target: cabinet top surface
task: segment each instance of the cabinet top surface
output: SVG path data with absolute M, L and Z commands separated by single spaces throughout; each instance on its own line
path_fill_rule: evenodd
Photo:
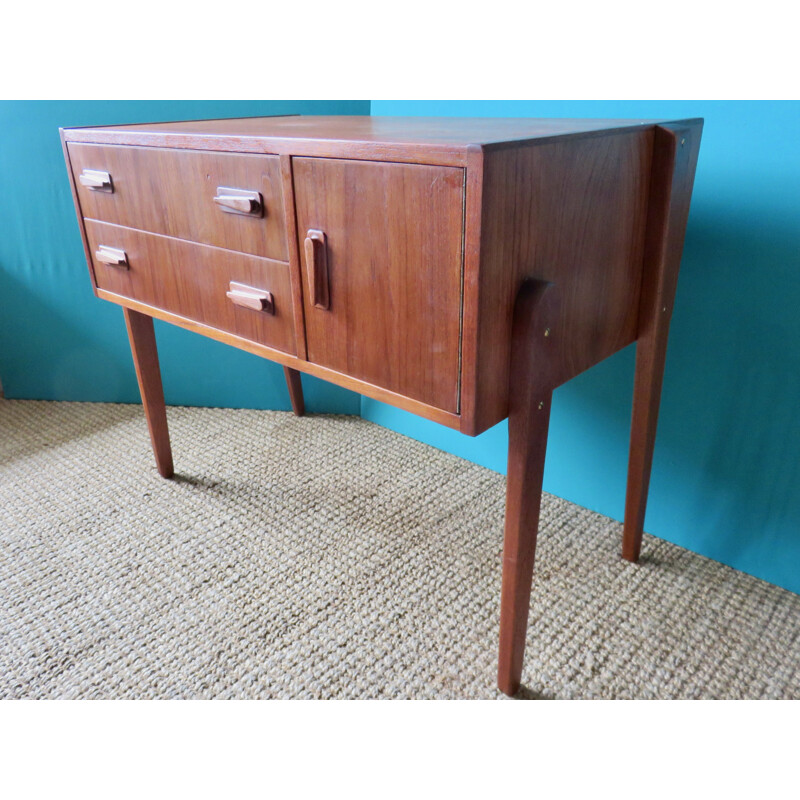
M 227 138 L 328 141 L 385 145 L 402 145 L 465 148 L 471 145 L 487 145 L 564 136 L 589 135 L 606 131 L 641 127 L 656 124 L 656 120 L 493 118 L 332 116 L 280 116 L 104 126 L 65 129 L 64 134 L 67 141 L 103 141 L 112 138 L 136 141 L 152 138 L 154 143 L 189 138 Z

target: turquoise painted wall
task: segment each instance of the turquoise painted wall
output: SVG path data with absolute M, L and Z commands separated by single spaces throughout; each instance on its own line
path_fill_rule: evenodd
M 58 131 L 59 127 L 189 119 L 297 113 L 308 114 L 369 114 L 369 101 L 0 101 L 0 377 L 6 397 L 124 402 L 140 402 L 120 308 L 93 297 L 70 192 Z M 189 332 L 157 321 L 156 328 L 168 404 L 289 409 L 289 400 L 280 366 Z M 308 410 L 358 414 L 359 396 L 305 375 L 303 379 Z
M 372 101 L 373 115 L 610 117 L 675 119 L 704 116 L 705 125 L 670 338 L 646 528 L 650 533 L 800 593 L 800 238 L 800 102 L 402 102 Z M 563 386 L 555 393 L 545 475 L 545 490 L 620 520 L 623 512 L 634 355 L 632 346 Z M 362 398 L 363 417 L 504 473 L 508 430 L 502 423 L 474 440 L 368 399 Z

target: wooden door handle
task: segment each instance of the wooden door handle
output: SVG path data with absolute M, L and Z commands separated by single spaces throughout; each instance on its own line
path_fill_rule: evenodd
M 94 253 L 97 260 L 105 264 L 128 269 L 129 265 L 126 252 L 123 250 L 106 246 L 100 245 L 98 250 Z
M 78 179 L 80 184 L 94 191 L 101 191 L 113 193 L 113 182 L 110 174 L 104 171 L 87 169 L 83 169 Z
M 244 190 L 227 187 L 217 187 L 217 193 L 212 200 L 220 207 L 222 211 L 249 216 L 259 217 L 263 215 L 263 203 L 261 193 L 254 191 Z
M 269 314 L 274 314 L 274 303 L 272 294 L 270 292 L 252 287 L 236 282 L 230 282 L 229 289 L 226 295 L 234 304 L 257 311 L 262 311 Z
M 328 310 L 330 306 L 329 279 L 328 274 L 327 243 L 325 233 L 321 230 L 309 229 L 304 244 L 308 282 L 310 289 L 311 303 L 317 308 Z

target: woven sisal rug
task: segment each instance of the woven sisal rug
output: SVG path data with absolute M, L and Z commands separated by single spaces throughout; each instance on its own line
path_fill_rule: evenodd
M 140 406 L 0 400 L 0 698 L 498 698 L 495 679 L 505 480 L 502 476 L 354 417 L 311 416 L 299 419 L 286 412 L 169 408 L 177 477 L 169 482 L 156 475 Z M 521 697 L 553 698 L 800 698 L 800 597 L 648 535 L 640 565 L 630 565 L 619 557 L 621 525 L 567 502 L 545 495 Z

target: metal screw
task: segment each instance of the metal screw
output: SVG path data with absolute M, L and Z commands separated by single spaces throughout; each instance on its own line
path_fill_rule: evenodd
M 550 328 L 546 328 L 544 332 L 544 336 L 547 337 L 551 336 L 550 335 Z
M 666 312 L 667 308 L 665 307 L 663 307 L 662 310 L 662 312 Z
M 538 404 L 538 408 L 539 410 L 543 409 L 544 403 L 545 402 L 541 401 Z

